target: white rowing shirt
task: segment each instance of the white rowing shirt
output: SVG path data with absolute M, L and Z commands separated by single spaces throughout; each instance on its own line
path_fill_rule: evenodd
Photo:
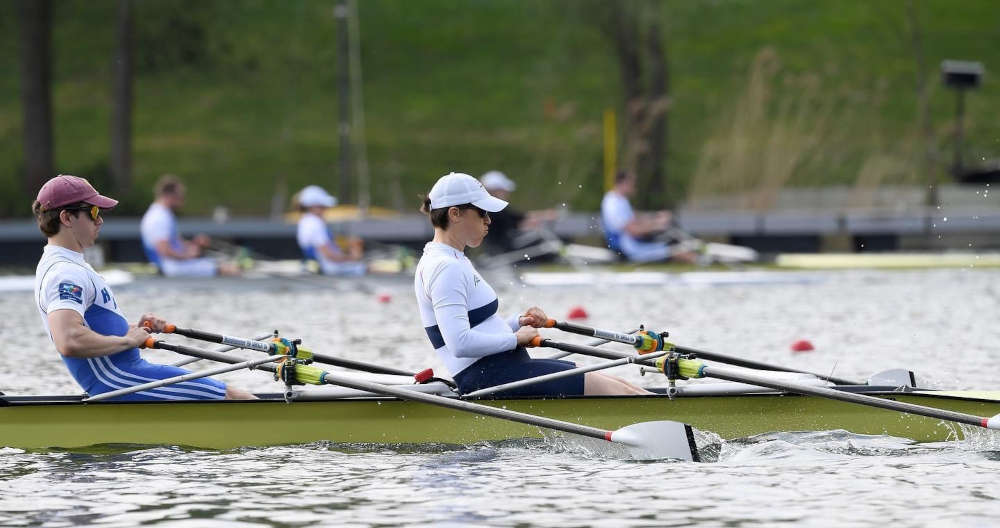
M 35 285 L 35 300 L 43 326 L 52 338 L 47 315 L 55 311 L 68 309 L 79 313 L 87 327 L 99 334 L 109 336 L 125 336 L 130 326 L 119 307 L 111 289 L 104 280 L 84 259 L 82 254 L 57 245 L 46 245 L 36 270 Z M 88 394 L 94 395 L 188 372 L 174 367 L 151 364 L 142 359 L 138 348 L 131 348 L 110 355 L 86 358 L 61 356 L 71 375 Z M 225 395 L 225 385 L 214 380 L 198 379 L 140 392 L 118 399 L 142 400 L 222 399 Z
M 183 252 L 184 247 L 178 235 L 176 217 L 170 209 L 162 204 L 153 202 L 141 219 L 140 229 L 143 244 L 148 260 L 161 268 L 163 256 L 159 255 L 157 248 L 159 242 L 166 240 L 172 249 L 178 253 Z
M 304 212 L 301 216 L 297 226 L 297 241 L 305 259 L 318 261 L 322 273 L 330 275 L 364 275 L 366 267 L 365 263 L 358 261 L 335 261 L 327 259 L 321 249 L 325 245 L 337 254 L 343 254 L 331 236 L 326 223 L 320 216 L 309 212 Z
M 178 276 L 203 277 L 214 276 L 217 272 L 217 265 L 214 259 L 208 258 L 178 259 L 160 255 L 157 249 L 159 242 L 166 240 L 171 248 L 178 253 L 184 253 L 184 244 L 178 233 L 176 217 L 171 209 L 158 202 L 153 202 L 143 216 L 140 225 L 140 229 L 144 250 L 148 260 L 155 265 L 165 275 L 169 277 Z
M 613 191 L 609 191 L 604 195 L 601 205 L 601 214 L 603 226 L 608 237 L 618 239 L 624 236 L 629 236 L 625 229 L 629 222 L 633 220 L 635 216 L 634 212 L 627 198 L 619 193 Z
M 475 270 L 471 262 L 461 251 L 442 243 L 427 242 L 415 272 L 414 289 L 423 326 L 437 353 L 451 374 L 456 375 L 483 357 L 515 349 L 517 344 L 514 332 L 518 326 L 518 316 L 505 320 L 498 315 L 498 299 L 495 291 Z
M 624 253 L 629 260 L 639 262 L 648 262 L 669 259 L 671 252 L 669 245 L 661 241 L 647 242 L 638 240 L 628 233 L 626 226 L 635 218 L 635 214 L 627 198 L 613 190 L 607 192 L 602 199 L 601 208 L 602 226 L 605 232 L 607 244 L 610 249 Z

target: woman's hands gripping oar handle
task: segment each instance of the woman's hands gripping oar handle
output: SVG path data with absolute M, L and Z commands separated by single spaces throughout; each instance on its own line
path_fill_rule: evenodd
M 784 367 L 676 345 L 667 341 L 668 332 L 656 332 L 642 331 L 634 335 L 629 335 L 587 327 L 573 323 L 556 321 L 549 319 L 544 326 L 576 334 L 597 337 L 631 345 L 641 353 L 646 353 L 663 350 L 668 350 L 726 364 L 759 370 L 767 370 L 808 374 L 834 383 L 838 385 L 864 385 L 864 383 L 801 370 Z
M 771 378 L 715 365 L 708 365 L 696 360 L 666 357 L 656 360 L 657 368 L 662 371 L 666 370 L 668 362 L 676 361 L 677 371 L 680 376 L 686 378 L 700 378 L 707 377 L 767 387 L 780 390 L 891 410 L 991 429 L 1000 429 L 1000 415 L 989 417 L 982 417 L 963 413 L 880 398 L 823 387 L 805 385 Z
M 261 341 L 230 336 L 194 329 L 178 327 L 174 324 L 166 323 L 163 328 L 164 333 L 172 333 L 199 340 L 228 345 L 239 348 L 259 351 L 274 355 L 284 353 L 282 342 L 278 341 Z M 312 353 L 312 358 L 315 362 L 367 372 L 413 377 L 417 383 L 423 383 L 433 378 L 433 370 L 429 369 L 416 373 L 392 367 L 378 365 L 321 354 L 313 353 L 306 348 L 300 346 L 299 349 Z
M 339 373 L 328 372 L 318 368 L 293 362 L 285 362 L 278 365 L 277 377 L 289 383 L 331 384 L 379 394 L 512 421 L 613 442 L 628 447 L 637 458 L 652 459 L 670 458 L 691 461 L 699 461 L 691 427 L 680 422 L 664 421 L 640 422 L 611 431 L 471 402 L 427 394 L 353 378 Z M 290 366 L 293 370 L 288 372 Z

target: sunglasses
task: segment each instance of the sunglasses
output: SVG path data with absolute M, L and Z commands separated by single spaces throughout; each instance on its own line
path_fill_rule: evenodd
M 463 204 L 456 207 L 460 210 L 464 210 L 471 209 L 476 211 L 480 217 L 484 219 L 489 218 L 489 213 L 482 209 L 471 204 Z
M 70 208 L 65 210 L 78 211 L 88 211 L 90 217 L 92 221 L 96 222 L 101 219 L 101 208 L 95 205 L 88 204 L 75 208 Z

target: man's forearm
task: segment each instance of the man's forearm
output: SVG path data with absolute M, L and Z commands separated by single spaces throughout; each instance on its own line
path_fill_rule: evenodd
M 99 334 L 82 325 L 66 331 L 65 335 L 56 344 L 58 351 L 64 356 L 80 358 L 88 358 L 106 356 L 132 348 L 130 343 L 125 336 L 107 336 Z

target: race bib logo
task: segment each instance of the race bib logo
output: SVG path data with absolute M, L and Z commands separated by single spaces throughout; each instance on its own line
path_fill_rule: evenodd
M 82 288 L 72 283 L 64 282 L 59 284 L 58 288 L 59 294 L 59 298 L 62 300 L 70 300 L 82 305 Z

